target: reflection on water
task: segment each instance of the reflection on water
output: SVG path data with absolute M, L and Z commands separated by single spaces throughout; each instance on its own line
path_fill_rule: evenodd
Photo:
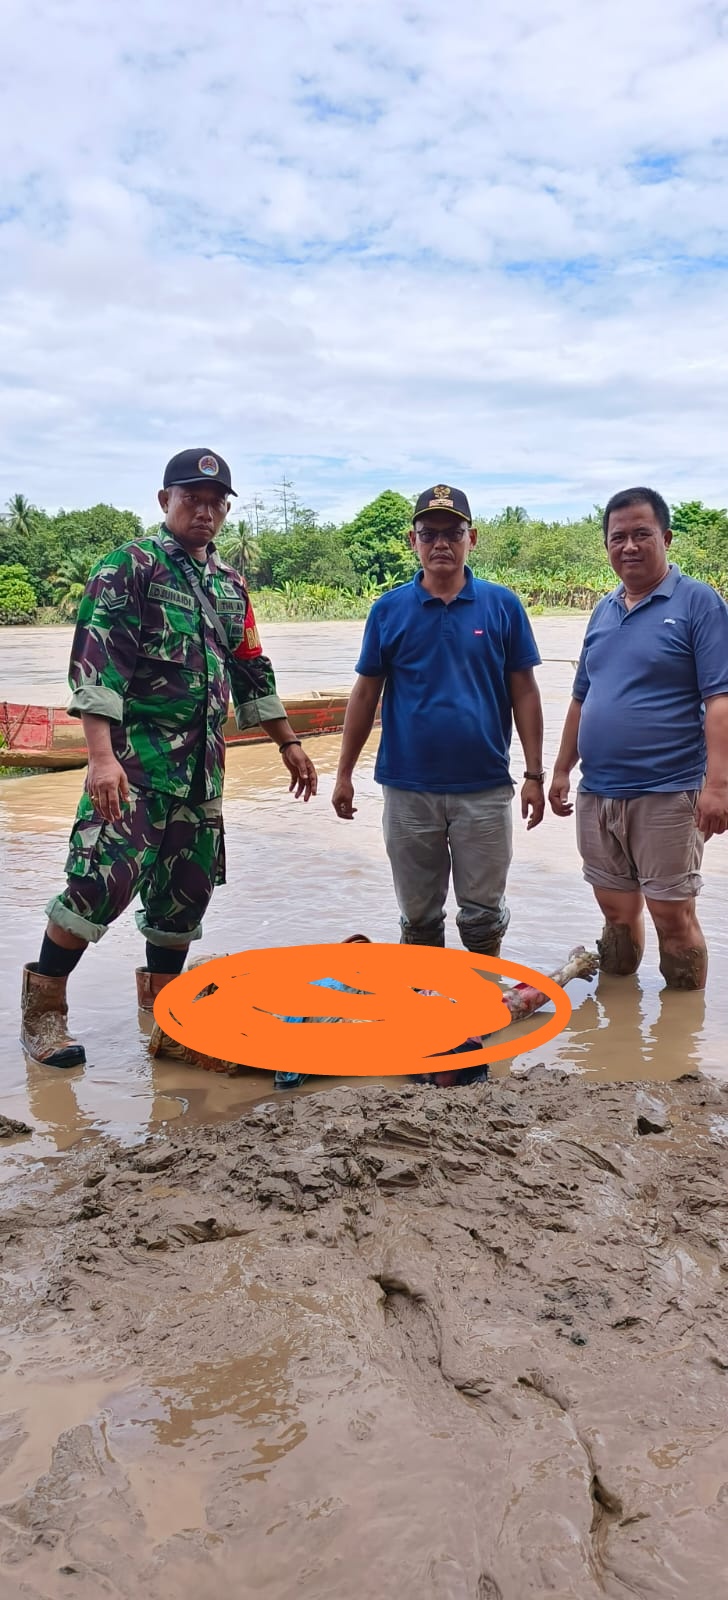
M 140 1430 L 143 1448 L 148 1448 L 144 1435 L 151 1434 L 158 1445 L 179 1449 L 193 1441 L 197 1468 L 219 1458 L 222 1447 L 221 1432 L 244 1428 L 250 1433 L 247 1449 L 236 1439 L 236 1475 L 242 1480 L 264 1479 L 270 1466 L 301 1443 L 307 1436 L 306 1424 L 301 1418 L 290 1369 L 296 1346 L 291 1338 L 273 1338 L 265 1347 L 238 1360 L 208 1363 L 169 1379 L 161 1378 L 153 1387 L 131 1391 L 114 1405 L 114 1438 L 131 1429 Z
M 624 1082 L 638 1077 L 669 1082 L 685 1074 L 700 1071 L 705 1063 L 707 996 L 703 993 L 676 993 L 644 981 L 638 976 L 621 979 L 600 975 L 597 985 L 573 984 L 569 991 L 574 1009 L 568 1031 L 538 1053 L 548 1065 L 577 1071 L 587 1078 Z M 526 1058 L 515 1061 L 515 1069 L 528 1064 Z
M 129 1123 L 128 1134 L 136 1142 L 139 1116 L 155 1124 L 176 1120 L 185 1109 L 184 1096 L 176 1094 L 176 1087 L 165 1070 L 163 1085 L 156 1082 L 153 1070 L 150 1082 L 138 1085 L 122 1085 L 121 1091 L 113 1084 L 99 1080 L 92 1087 L 89 1095 L 84 1067 L 60 1072 L 27 1061 L 27 1104 L 33 1120 L 45 1129 L 56 1150 L 62 1151 L 88 1138 L 97 1138 L 101 1119 L 113 1129 L 117 1137 L 125 1138 L 125 1124 Z
M 59 1151 L 68 1148 L 90 1134 L 96 1136 L 96 1123 L 93 1117 L 82 1110 L 75 1089 L 83 1083 L 83 1068 L 60 1072 L 52 1072 L 28 1060 L 27 1065 L 27 1085 L 28 1107 L 35 1122 L 44 1126 Z
M 197 1120 L 231 1115 L 270 1092 L 268 1076 L 257 1073 L 229 1080 L 177 1064 L 150 1061 L 136 1007 L 134 968 L 144 956 L 131 911 L 86 956 L 69 983 L 73 1027 L 85 1040 L 89 1065 L 66 1075 L 27 1065 L 17 1041 L 21 964 L 37 956 L 47 901 L 60 885 L 68 835 L 83 776 L 75 772 L 0 782 L 0 838 L 4 867 L 0 889 L 0 962 L 4 1050 L 0 1060 L 0 1110 L 34 1123 L 36 1136 L 3 1148 L 0 1173 L 8 1174 L 29 1155 L 49 1155 L 103 1132 L 130 1142 L 150 1127 L 178 1117 Z M 279 755 L 268 745 L 230 752 L 226 793 L 228 884 L 215 893 L 199 952 L 229 953 L 249 947 L 334 942 L 357 930 L 388 943 L 398 938 L 397 911 L 381 834 L 381 792 L 372 779 L 377 737 L 365 749 L 358 776 L 356 821 L 338 821 L 329 807 L 340 739 L 329 736 L 310 745 L 320 773 L 320 795 L 306 807 L 290 798 Z M 712 958 L 706 995 L 665 993 L 651 930 L 642 972 L 636 978 L 570 986 L 574 1014 L 564 1035 L 539 1049 L 537 1059 L 599 1079 L 670 1079 L 701 1068 L 725 1074 L 724 1040 L 728 1034 L 726 884 L 728 853 L 725 840 L 711 840 L 705 854 L 706 885 L 699 907 Z M 548 972 L 558 967 L 576 942 L 593 947 L 602 921 L 580 871 L 572 823 L 547 816 L 543 826 L 527 835 L 515 804 L 515 857 L 508 886 L 512 919 L 502 954 Z M 288 690 L 350 683 L 361 626 L 345 623 L 265 630 L 266 640 Z M 540 677 L 545 709 L 547 766 L 553 759 L 584 619 L 543 618 L 534 624 L 545 661 Z M 11 631 L 39 675 L 65 656 L 45 630 L 1 630 L 0 653 L 8 654 Z M 458 945 L 452 904 L 448 921 L 448 944 Z M 534 1061 L 523 1049 L 514 1059 L 518 1071 Z M 517 778 L 522 765 L 516 744 L 512 769 Z M 32 632 L 41 635 L 41 649 L 28 643 Z

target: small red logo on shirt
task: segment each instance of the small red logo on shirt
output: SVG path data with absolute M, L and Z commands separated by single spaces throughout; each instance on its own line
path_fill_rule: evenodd
M 478 636 L 482 636 L 482 635 L 484 631 L 483 629 L 476 629 L 472 631 L 474 631 L 474 635 Z

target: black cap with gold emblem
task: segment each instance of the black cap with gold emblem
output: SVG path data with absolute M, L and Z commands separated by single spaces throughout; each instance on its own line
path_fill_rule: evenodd
M 418 498 L 414 512 L 414 520 L 429 512 L 446 511 L 472 524 L 472 516 L 467 498 L 463 491 L 441 484 L 424 491 Z
M 165 489 L 177 486 L 207 483 L 217 485 L 228 494 L 237 495 L 232 487 L 230 468 L 224 459 L 206 448 L 184 450 L 170 460 L 165 470 L 163 484 Z

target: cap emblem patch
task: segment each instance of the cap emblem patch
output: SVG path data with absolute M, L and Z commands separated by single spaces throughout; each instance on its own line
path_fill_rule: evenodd
M 450 509 L 454 509 L 452 495 L 452 491 L 448 486 L 440 485 L 432 490 L 431 497 L 429 502 L 428 509 L 435 509 L 439 507 Z
M 198 469 L 204 476 L 217 476 L 219 472 L 219 465 L 217 459 L 211 455 L 201 457 L 198 463 Z

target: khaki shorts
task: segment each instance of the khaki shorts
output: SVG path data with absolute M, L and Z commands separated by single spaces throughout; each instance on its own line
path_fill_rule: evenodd
M 596 888 L 621 892 L 641 891 L 648 899 L 670 901 L 686 900 L 698 896 L 702 887 L 700 871 L 705 841 L 696 826 L 695 809 L 699 790 L 651 793 L 625 800 L 609 798 L 578 790 L 576 802 L 577 844 L 582 857 L 584 878 Z

